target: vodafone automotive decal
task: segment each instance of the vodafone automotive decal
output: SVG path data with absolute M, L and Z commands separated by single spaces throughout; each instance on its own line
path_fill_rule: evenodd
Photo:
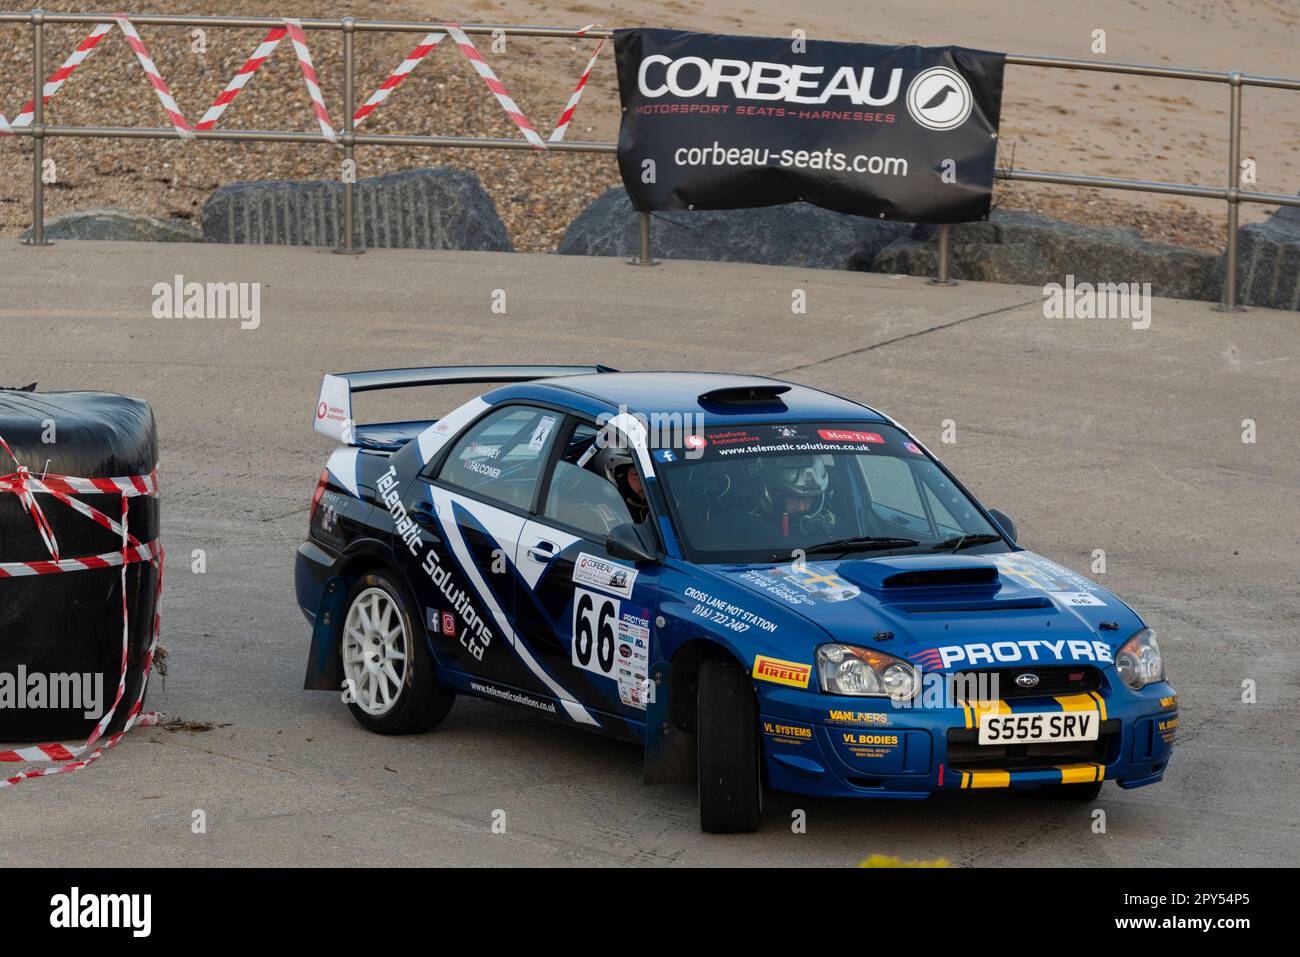
M 993 184 L 1005 55 L 957 47 L 893 46 L 798 39 L 726 36 L 657 29 L 616 30 L 614 35 L 623 115 L 617 154 L 624 184 L 638 210 L 744 208 L 803 201 L 842 212 L 912 222 L 963 222 L 987 218 Z

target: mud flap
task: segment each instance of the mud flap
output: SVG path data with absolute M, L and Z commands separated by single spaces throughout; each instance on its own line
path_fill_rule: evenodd
M 696 736 L 679 730 L 669 721 L 669 694 L 672 663 L 662 661 L 651 667 L 652 693 L 647 705 L 645 754 L 643 769 L 643 783 L 648 785 L 671 784 L 694 784 L 697 776 Z
M 343 683 L 342 663 L 338 653 L 339 641 L 344 620 L 347 585 L 346 579 L 340 575 L 329 579 L 325 582 L 321 601 L 317 609 L 304 685 L 304 690 L 341 690 Z

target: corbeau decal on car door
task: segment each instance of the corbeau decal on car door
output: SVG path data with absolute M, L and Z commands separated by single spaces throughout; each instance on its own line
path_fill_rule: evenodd
M 573 582 L 592 586 L 626 598 L 631 596 L 638 572 L 634 569 L 588 553 L 582 552 L 574 563 Z

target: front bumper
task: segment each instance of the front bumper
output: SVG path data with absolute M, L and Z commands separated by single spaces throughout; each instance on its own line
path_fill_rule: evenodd
M 776 789 L 817 796 L 923 798 L 936 791 L 995 788 L 1034 788 L 1055 784 L 1113 780 L 1126 789 L 1160 781 L 1173 750 L 1178 717 L 1176 693 L 1165 682 L 1137 691 L 1103 689 L 1092 695 L 1020 698 L 982 705 L 946 708 L 895 708 L 886 699 L 840 697 L 812 691 L 759 686 L 761 740 L 769 785 Z M 1015 713 L 1096 710 L 1101 724 L 1098 741 L 1077 744 L 1017 746 L 1007 749 L 977 745 L 980 709 Z

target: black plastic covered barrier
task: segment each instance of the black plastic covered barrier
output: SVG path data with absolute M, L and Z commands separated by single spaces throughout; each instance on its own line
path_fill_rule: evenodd
M 86 708 L 49 706 L 71 700 L 65 693 L 55 701 L 54 681 L 69 689 L 75 680 L 85 697 L 91 697 L 98 682 L 103 712 L 112 706 L 121 670 L 122 607 L 121 568 L 114 567 L 0 578 L 0 743 L 85 739 L 99 719 L 83 716 Z M 150 475 L 158 459 L 156 428 L 151 407 L 142 400 L 113 394 L 90 392 L 37 393 L 33 391 L 0 390 L 0 434 L 13 452 L 13 458 L 0 447 L 0 478 L 15 473 L 20 463 L 35 477 L 115 478 Z M 128 564 L 126 582 L 129 637 L 128 669 L 125 693 L 107 733 L 119 730 L 139 692 L 156 608 L 157 567 L 148 561 Z M 45 493 L 35 495 L 56 538 L 61 559 L 80 558 L 121 551 L 121 536 Z M 49 561 L 51 556 L 34 522 L 15 494 L 0 490 L 0 564 Z M 157 542 L 159 535 L 158 498 L 142 495 L 128 498 L 128 531 L 143 543 Z M 123 499 L 115 493 L 81 494 L 75 498 L 119 520 Z M 39 706 L 41 681 L 45 682 L 45 707 Z

